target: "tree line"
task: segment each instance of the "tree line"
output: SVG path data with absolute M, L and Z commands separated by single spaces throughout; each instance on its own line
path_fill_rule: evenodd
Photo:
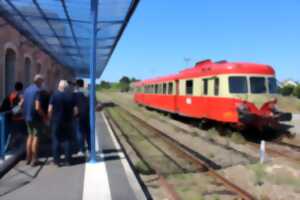
M 279 88 L 279 93 L 284 96 L 294 96 L 298 98 L 300 98 L 300 84 L 299 84 L 296 86 L 289 84 L 286 85 L 281 88 Z
M 97 87 L 98 90 L 110 90 L 115 91 L 128 92 L 130 89 L 130 84 L 134 82 L 139 81 L 138 79 L 134 78 L 135 77 L 130 78 L 126 76 L 124 76 L 117 82 L 111 82 L 103 80 L 100 83 Z

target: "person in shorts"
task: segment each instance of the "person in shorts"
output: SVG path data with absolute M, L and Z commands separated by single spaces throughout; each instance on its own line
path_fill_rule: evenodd
M 31 164 L 34 167 L 37 163 L 37 158 L 39 142 L 39 138 L 43 130 L 44 123 L 47 122 L 47 117 L 45 113 L 42 108 L 41 104 L 40 93 L 42 85 L 44 81 L 44 77 L 38 73 L 34 78 L 33 84 L 32 84 L 25 89 L 24 94 L 23 113 L 27 128 L 28 135 L 26 145 L 26 158 L 27 164 Z

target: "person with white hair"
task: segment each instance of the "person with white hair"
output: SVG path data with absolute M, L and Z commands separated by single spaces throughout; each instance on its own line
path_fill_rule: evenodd
M 58 85 L 57 91 L 55 91 L 50 100 L 48 111 L 48 116 L 50 120 L 51 127 L 52 145 L 53 163 L 58 166 L 61 166 L 60 157 L 60 145 L 63 144 L 65 157 L 66 161 L 65 164 L 70 166 L 71 162 L 71 143 L 73 131 L 73 121 L 75 116 L 78 112 L 73 95 L 68 89 L 68 82 L 65 80 L 61 80 Z
M 37 163 L 37 158 L 38 152 L 39 138 L 43 131 L 44 124 L 47 120 L 46 113 L 42 110 L 41 105 L 40 93 L 42 85 L 44 81 L 43 75 L 37 74 L 34 78 L 33 83 L 25 89 L 24 93 L 23 112 L 24 118 L 27 126 L 28 134 L 26 145 L 26 158 L 27 164 L 31 164 L 34 167 Z

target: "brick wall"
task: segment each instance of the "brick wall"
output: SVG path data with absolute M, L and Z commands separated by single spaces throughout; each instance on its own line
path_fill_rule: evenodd
M 69 70 L 65 68 L 54 60 L 48 55 L 27 39 L 6 22 L 4 19 L 0 18 L 0 101 L 4 98 L 8 92 L 6 87 L 8 83 L 14 85 L 15 81 L 20 81 L 27 85 L 32 82 L 32 77 L 36 74 L 38 70 L 45 76 L 45 80 L 46 87 L 50 90 L 55 89 L 59 80 L 62 79 L 72 80 L 74 78 L 74 74 Z M 16 58 L 12 77 L 8 77 L 6 76 L 9 71 L 7 71 L 9 66 L 6 61 L 6 56 L 8 51 L 13 51 Z M 24 64 L 26 60 L 27 65 Z

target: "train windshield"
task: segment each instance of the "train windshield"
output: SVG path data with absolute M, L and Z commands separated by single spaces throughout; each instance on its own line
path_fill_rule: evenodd
M 264 77 L 250 77 L 251 91 L 251 93 L 257 94 L 262 93 L 266 93 L 266 82 Z
M 278 90 L 277 86 L 277 82 L 275 78 L 273 77 L 269 78 L 268 77 L 268 81 L 269 93 L 277 93 L 277 88 Z
M 248 93 L 247 78 L 242 76 L 235 76 L 233 77 L 229 77 L 229 85 L 230 93 Z

